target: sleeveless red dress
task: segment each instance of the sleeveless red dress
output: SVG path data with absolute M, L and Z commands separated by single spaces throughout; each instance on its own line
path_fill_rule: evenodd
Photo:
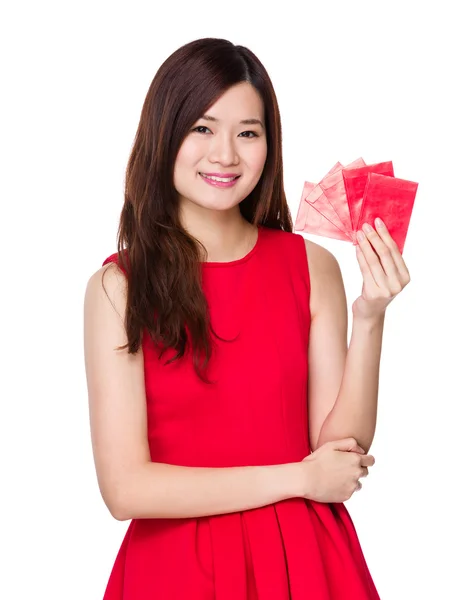
M 165 367 L 164 362 L 174 354 L 174 350 L 167 351 L 160 360 L 145 331 L 143 341 L 149 445 L 153 461 L 185 466 L 223 467 L 278 464 L 299 461 L 310 453 L 307 412 L 308 347 L 310 323 L 310 283 L 305 244 L 302 235 L 259 226 L 257 244 L 244 258 L 226 263 L 202 263 L 204 292 L 208 300 L 211 318 L 216 333 L 227 341 L 216 340 L 208 374 L 213 384 L 205 384 L 196 377 L 190 354 Z M 253 510 L 205 517 L 178 519 L 132 519 L 118 553 L 105 592 L 105 600 L 379 600 L 352 521 L 343 503 L 320 503 L 299 498 L 293 498 Z M 103 264 L 117 260 L 116 253 L 106 259 Z

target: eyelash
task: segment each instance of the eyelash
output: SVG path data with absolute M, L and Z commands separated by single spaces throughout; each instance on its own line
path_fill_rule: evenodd
M 259 137 L 258 134 L 253 131 L 246 131 L 241 133 L 251 133 L 254 135 L 251 137 L 245 136 L 243 137 L 247 137 L 247 139 L 253 139 L 253 137 Z M 191 130 L 194 131 L 197 133 L 203 133 L 196 130 L 200 129 L 208 129 L 209 131 L 209 128 L 205 126 L 198 126 Z

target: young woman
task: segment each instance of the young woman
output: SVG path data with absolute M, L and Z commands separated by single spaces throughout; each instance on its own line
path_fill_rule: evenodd
M 375 460 L 368 453 L 375 431 L 381 342 L 386 306 L 410 280 L 403 259 L 385 227 L 366 231 L 356 250 L 364 283 L 361 296 L 353 303 L 353 333 L 347 350 L 347 302 L 338 263 L 330 252 L 294 233 L 283 186 L 280 114 L 271 81 L 261 62 L 247 48 L 219 39 L 201 39 L 181 47 L 162 64 L 148 90 L 126 174 L 125 199 L 119 226 L 118 248 L 90 278 L 85 295 L 85 356 L 94 457 L 101 495 L 114 518 L 131 521 L 109 578 L 104 600 L 309 600 L 378 599 L 352 522 L 344 504 L 358 488 Z

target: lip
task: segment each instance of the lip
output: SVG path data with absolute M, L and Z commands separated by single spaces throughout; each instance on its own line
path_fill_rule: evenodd
M 236 176 L 237 178 L 232 180 L 228 182 L 223 182 L 209 179 L 205 177 L 200 173 L 199 173 L 205 183 L 214 187 L 223 188 L 230 188 L 236 185 L 239 180 L 240 176 Z M 226 177 L 230 177 L 230 175 L 226 175 Z M 233 177 L 235 177 L 234 174 Z
M 222 178 L 235 177 L 239 176 L 239 174 L 237 173 L 224 173 L 206 172 L 198 172 L 204 175 L 218 177 Z

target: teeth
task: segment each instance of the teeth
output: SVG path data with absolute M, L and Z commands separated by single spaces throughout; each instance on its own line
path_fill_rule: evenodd
M 227 178 L 223 178 L 205 175 L 206 174 L 201 173 L 202 176 L 208 179 L 210 179 L 216 181 L 224 182 L 228 182 L 232 181 L 236 179 L 236 177 Z

